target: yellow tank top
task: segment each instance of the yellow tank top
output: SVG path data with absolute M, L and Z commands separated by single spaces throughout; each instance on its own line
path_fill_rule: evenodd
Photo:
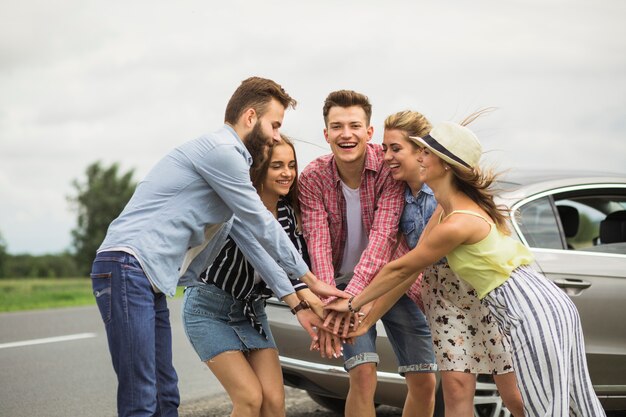
M 477 291 L 478 296 L 481 300 L 491 291 L 501 285 L 509 278 L 512 271 L 521 265 L 532 264 L 533 257 L 529 250 L 522 244 L 509 236 L 503 234 L 497 229 L 496 225 L 477 213 L 465 210 L 455 210 L 446 216 L 446 218 L 455 213 L 461 213 L 480 217 L 490 225 L 491 229 L 488 235 L 480 241 L 473 244 L 464 244 L 459 246 L 446 256 L 451 269 L 461 278 L 467 282 Z M 439 223 L 444 219 L 440 216 Z

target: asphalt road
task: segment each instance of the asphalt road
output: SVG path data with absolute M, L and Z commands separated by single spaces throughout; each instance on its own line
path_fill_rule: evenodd
M 286 415 L 289 417 L 342 417 L 344 413 L 335 413 L 327 410 L 313 402 L 307 394 L 302 391 L 287 387 L 286 390 Z M 218 397 L 209 398 L 196 401 L 191 401 L 183 404 L 179 410 L 181 417 L 224 417 L 230 415 L 231 405 L 226 396 L 216 396 Z M 402 410 L 397 408 L 382 406 L 377 408 L 376 413 L 377 417 L 400 417 L 402 414 Z
M 103 325 L 96 306 L 0 314 L 0 416 L 23 417 L 30 416 L 53 417 L 79 416 L 90 417 L 112 417 L 116 415 L 115 397 L 116 381 L 110 362 Z M 174 363 L 179 375 L 181 398 L 180 417 L 221 417 L 230 415 L 231 405 L 223 389 L 205 365 L 199 361 L 184 335 L 180 318 L 181 299 L 170 300 L 173 341 Z M 324 409 L 315 403 L 301 390 L 286 388 L 286 401 L 287 417 L 338 417 L 342 415 Z M 389 407 L 382 407 L 376 410 L 379 417 L 401 416 L 401 410 Z M 624 413 L 612 413 L 611 416 L 624 416 Z
M 110 360 L 104 329 L 96 306 L 11 313 L 0 314 L 0 416 L 44 416 L 49 417 L 64 416 L 79 416 L 108 417 L 116 415 L 116 379 Z M 208 397 L 223 395 L 224 391 L 212 374 L 198 358 L 186 339 L 180 320 L 180 299 L 170 300 L 174 346 L 174 363 L 179 375 L 182 402 L 192 402 Z M 47 339 L 65 337 L 70 340 L 57 341 Z
M 106 343 L 106 335 L 96 306 L 10 313 L 0 313 L 0 416 L 23 417 L 39 416 L 52 417 L 80 416 L 89 417 L 112 417 L 116 415 L 116 381 Z M 180 416 L 185 417 L 220 417 L 230 415 L 231 405 L 222 387 L 204 364 L 200 362 L 187 340 L 182 327 L 180 316 L 181 299 L 174 299 L 169 301 L 173 334 L 174 364 L 179 374 L 181 398 Z M 287 415 L 297 417 L 335 417 L 340 415 L 325 410 L 313 402 L 303 391 L 287 388 Z M 378 411 L 380 416 L 401 416 L 399 409 L 384 408 Z

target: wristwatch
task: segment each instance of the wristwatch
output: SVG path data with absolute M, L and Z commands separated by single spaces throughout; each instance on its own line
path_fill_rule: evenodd
M 311 307 L 310 306 L 308 302 L 309 301 L 303 300 L 289 311 L 293 314 L 295 315 L 298 312 L 302 310 L 308 309 Z

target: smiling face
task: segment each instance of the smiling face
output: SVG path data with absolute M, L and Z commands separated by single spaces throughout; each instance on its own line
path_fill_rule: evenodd
M 273 193 L 279 196 L 284 196 L 288 194 L 296 178 L 296 162 L 294 153 L 292 149 L 288 144 L 283 142 L 274 145 L 269 163 L 265 180 L 263 183 L 263 188 L 264 192 Z
M 338 164 L 346 164 L 363 163 L 365 159 L 367 144 L 371 139 L 373 134 L 373 127 L 368 125 L 366 114 L 363 108 L 359 106 L 344 107 L 334 106 L 329 110 L 327 120 L 327 126 L 324 130 L 325 139 L 329 144 Z
M 383 142 L 384 158 L 391 171 L 392 176 L 395 180 L 402 181 L 407 181 L 413 190 L 412 183 L 419 182 L 419 168 L 418 157 L 422 149 L 415 145 L 408 137 L 406 132 L 398 129 L 387 129 L 384 131 Z
M 434 189 L 432 185 L 435 182 L 439 179 L 443 178 L 449 171 L 446 170 L 445 162 L 427 148 L 423 148 L 422 152 L 418 155 L 419 169 L 419 179 L 430 187 Z

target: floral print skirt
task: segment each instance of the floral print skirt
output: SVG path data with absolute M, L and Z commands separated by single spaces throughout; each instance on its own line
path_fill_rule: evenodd
M 484 374 L 501 374 L 513 371 L 510 347 L 507 340 L 502 334 L 496 322 L 491 318 L 488 308 L 482 304 L 473 288 L 454 273 L 446 262 L 427 267 L 423 274 L 422 289 L 422 298 L 431 330 L 437 364 L 440 371 L 453 371 Z

